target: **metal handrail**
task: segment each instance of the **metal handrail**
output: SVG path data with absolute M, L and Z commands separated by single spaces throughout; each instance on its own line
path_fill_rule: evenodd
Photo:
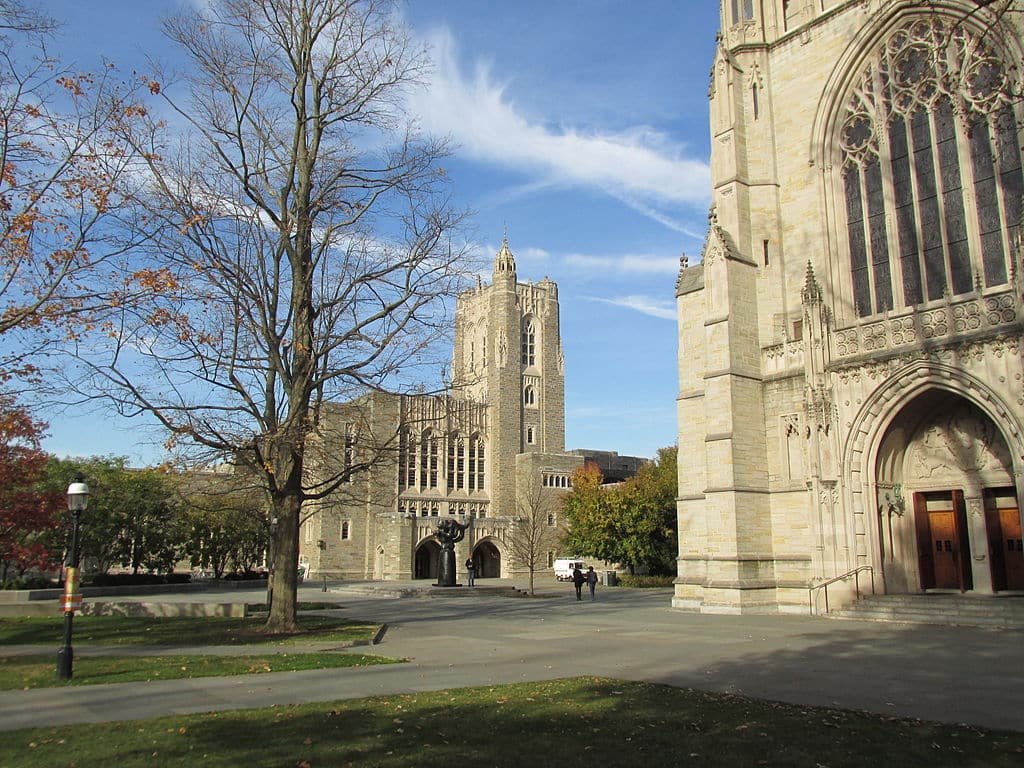
M 810 615 L 815 615 L 813 597 L 813 591 L 824 588 L 825 604 L 825 613 L 829 613 L 828 592 L 828 586 L 833 583 L 847 579 L 852 576 L 855 578 L 855 593 L 858 600 L 860 599 L 859 578 L 859 573 L 866 570 L 871 572 L 871 583 L 872 595 L 876 594 L 875 593 L 874 570 L 872 565 L 862 565 L 845 573 L 821 582 L 808 588 L 809 610 Z

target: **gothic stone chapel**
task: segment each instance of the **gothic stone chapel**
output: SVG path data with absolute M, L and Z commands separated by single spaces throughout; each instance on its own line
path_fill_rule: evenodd
M 809 612 L 809 586 L 870 565 L 878 591 L 900 593 L 946 590 L 984 595 L 1024 589 L 1020 499 L 1024 490 L 1024 279 L 1021 244 L 1024 26 L 1020 11 L 1000 17 L 968 0 L 725 0 L 710 87 L 712 211 L 701 263 L 682 266 L 676 289 L 679 327 L 679 559 L 673 606 L 705 612 Z M 853 578 L 836 583 L 832 601 L 851 598 Z
M 310 464 L 328 477 L 336 473 L 339 463 L 365 467 L 313 509 L 300 530 L 300 560 L 314 577 L 381 580 L 436 579 L 441 547 L 435 535 L 439 520 L 453 517 L 469 527 L 456 547 L 456 564 L 461 579 L 467 559 L 473 558 L 477 577 L 507 578 L 525 567 L 515 556 L 515 524 L 523 509 L 543 504 L 549 525 L 557 524 L 556 496 L 569 486 L 570 474 L 584 462 L 583 456 L 564 453 L 564 359 L 560 337 L 558 290 L 554 281 L 518 282 L 514 256 L 505 239 L 494 260 L 492 282 L 466 290 L 457 297 L 450 394 L 438 395 L 405 395 L 374 393 L 347 403 L 326 404 Z

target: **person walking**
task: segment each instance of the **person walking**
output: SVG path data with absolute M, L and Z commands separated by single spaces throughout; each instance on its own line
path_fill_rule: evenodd
M 468 577 L 468 586 L 472 587 L 475 586 L 475 564 L 471 556 L 466 562 L 466 566 Z
M 574 584 L 576 593 L 576 601 L 582 601 L 582 586 L 587 579 L 577 564 L 574 568 L 572 575 L 572 580 Z
M 598 577 L 592 566 L 590 566 L 586 574 L 586 582 L 589 586 L 590 596 L 593 602 L 595 599 L 595 594 Z

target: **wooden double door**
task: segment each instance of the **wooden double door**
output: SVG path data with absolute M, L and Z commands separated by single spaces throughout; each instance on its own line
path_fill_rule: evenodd
M 921 588 L 971 590 L 973 586 L 966 509 L 962 490 L 914 493 L 914 508 L 918 547 Z M 986 494 L 985 515 L 993 587 L 995 591 L 1024 590 L 1024 539 L 1019 508 L 1013 496 Z

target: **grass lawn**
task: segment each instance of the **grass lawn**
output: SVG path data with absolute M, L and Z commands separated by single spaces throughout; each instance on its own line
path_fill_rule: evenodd
M 299 618 L 303 632 L 293 635 L 268 635 L 262 631 L 266 617 L 231 618 L 227 617 L 167 617 L 75 616 L 73 644 L 120 645 L 244 645 L 264 643 L 315 641 L 350 642 L 370 640 L 378 626 L 333 616 L 321 615 L 304 615 Z M 62 617 L 21 617 L 0 619 L 0 645 L 59 645 L 63 636 Z
M 425 765 L 538 766 L 803 766 L 811 768 L 876 765 L 914 766 L 1019 766 L 1024 764 L 1024 734 L 989 731 L 844 711 L 796 706 L 648 684 L 593 678 L 574 679 L 233 712 L 212 713 L 116 724 L 34 729 L 0 734 L 0 752 L 9 768 L 185 766 L 268 768 L 320 768 L 324 766 L 421 766 Z
M 324 669 L 394 663 L 402 660 L 356 653 L 323 652 L 290 654 L 284 653 L 237 656 L 153 656 L 75 657 L 73 678 L 69 681 L 59 679 L 55 673 L 55 655 L 16 657 L 0 657 L 0 690 L 4 690 L 145 681 L 154 681 L 189 678 L 257 674 L 315 669 Z

